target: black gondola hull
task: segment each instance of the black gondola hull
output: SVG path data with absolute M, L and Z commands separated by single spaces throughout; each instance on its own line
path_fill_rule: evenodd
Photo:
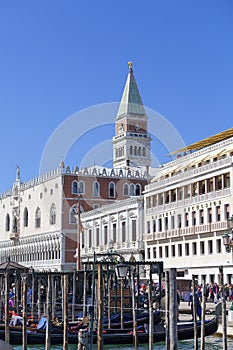
M 133 344 L 133 336 L 132 332 L 126 329 L 124 330 L 118 330 L 114 329 L 110 330 L 105 329 L 103 334 L 103 338 L 104 344 Z M 178 339 L 183 340 L 194 339 L 194 327 L 192 322 L 181 322 L 177 324 L 178 330 Z M 45 332 L 31 331 L 27 331 L 27 344 L 45 344 Z M 22 345 L 22 331 L 16 328 L 10 328 L 10 345 Z M 206 336 L 214 334 L 218 328 L 218 319 L 216 315 L 210 320 L 206 321 L 205 326 L 205 334 Z M 155 326 L 155 331 L 153 336 L 154 342 L 162 342 L 166 340 L 166 330 L 163 325 L 159 324 Z M 51 333 L 51 344 L 63 344 L 63 333 Z M 139 343 L 149 343 L 149 334 L 145 332 L 138 331 L 138 339 Z M 78 333 L 68 333 L 68 344 L 78 344 Z M 5 341 L 5 330 L 0 328 L 0 339 Z M 201 333 L 201 324 L 199 321 L 197 327 L 199 338 Z M 93 342 L 96 343 L 97 339 L 96 334 L 93 334 Z

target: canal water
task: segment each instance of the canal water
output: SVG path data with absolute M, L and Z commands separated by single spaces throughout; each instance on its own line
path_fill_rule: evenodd
M 218 337 L 210 336 L 209 335 L 206 339 L 205 346 L 205 350 L 218 350 L 223 348 L 222 345 L 222 339 Z M 187 350 L 191 350 L 194 348 L 193 344 L 193 340 L 189 340 L 191 341 L 180 341 L 178 345 L 178 349 Z M 108 350 L 112 349 L 131 350 L 135 349 L 131 346 L 125 346 L 121 345 L 115 346 L 111 345 L 107 346 L 107 345 L 103 348 Z M 28 345 L 28 350 L 44 350 L 45 348 L 44 346 L 40 345 L 33 345 L 35 346 L 30 345 L 29 347 Z M 153 346 L 155 350 L 163 350 L 166 348 L 164 343 L 157 343 Z M 228 350 L 232 350 L 233 348 L 233 341 L 232 339 L 228 339 Z M 138 350 L 147 350 L 149 345 L 145 344 L 144 345 L 138 346 Z M 56 345 L 51 347 L 52 350 L 62 350 L 62 346 L 60 345 L 61 346 Z M 69 345 L 68 349 L 71 350 L 77 350 L 77 345 Z M 14 350 L 22 350 L 22 346 L 14 346 Z M 97 345 L 93 345 L 93 350 L 97 349 Z

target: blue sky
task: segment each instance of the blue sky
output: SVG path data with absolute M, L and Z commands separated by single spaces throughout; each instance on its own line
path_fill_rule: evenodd
M 39 172 L 40 162 L 44 147 L 53 132 L 62 122 L 75 113 L 90 106 L 119 101 L 122 93 L 128 71 L 127 62 L 132 59 L 136 79 L 145 106 L 159 112 L 175 127 L 188 144 L 232 127 L 233 95 L 233 23 L 232 19 L 233 4 L 231 0 L 220 1 L 210 0 L 180 0 L 122 1 L 35 0 L 7 1 L 2 0 L 0 4 L 0 100 L 1 134 L 0 140 L 1 158 L 0 192 L 11 187 L 15 177 L 15 166 L 19 164 L 23 181 L 36 177 Z M 98 133 L 90 133 L 82 144 L 77 144 L 66 158 L 74 166 L 80 162 L 80 154 L 93 143 L 111 139 L 113 131 L 111 126 Z M 158 148 L 158 158 L 163 157 L 163 151 Z

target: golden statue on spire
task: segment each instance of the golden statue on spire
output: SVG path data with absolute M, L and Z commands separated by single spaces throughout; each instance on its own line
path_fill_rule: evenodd
M 130 62 L 129 60 L 128 65 L 129 69 L 132 69 L 132 65 L 133 65 L 131 60 Z

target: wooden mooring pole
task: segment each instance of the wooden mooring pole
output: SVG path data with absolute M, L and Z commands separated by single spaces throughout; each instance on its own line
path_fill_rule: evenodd
M 107 310 L 108 318 L 108 327 L 110 330 L 111 326 L 111 278 L 110 273 L 108 270 L 107 277 L 107 296 L 108 306 Z
M 201 350 L 205 350 L 205 321 L 206 303 L 206 281 L 205 276 L 203 276 L 202 281 L 202 301 L 201 306 L 202 304 L 201 319 Z
M 172 269 L 169 269 L 170 276 L 169 281 L 169 289 L 170 293 L 169 298 L 170 303 L 169 312 L 169 318 L 170 320 L 169 325 L 170 345 L 170 350 L 177 350 L 178 348 L 178 343 L 177 322 L 177 307 L 178 309 L 177 300 L 177 292 L 176 281 L 177 273 L 175 268 L 170 268 Z
M 138 342 L 137 325 L 137 312 L 136 308 L 135 293 L 135 285 L 134 274 L 134 270 L 131 275 L 131 281 L 132 299 L 132 306 L 133 324 L 133 330 L 134 348 L 137 349 L 138 347 Z
M 222 338 L 223 344 L 222 348 L 223 350 L 227 350 L 227 330 L 226 313 L 226 303 L 224 287 L 223 269 L 223 266 L 221 266 L 219 267 L 220 277 L 220 285 L 222 288 L 222 294 L 221 292 L 222 300 L 222 325 L 223 333 Z
M 68 322 L 69 324 L 68 317 L 68 276 L 66 273 L 63 277 L 63 295 L 64 299 L 63 308 L 63 350 L 68 350 Z
M 23 274 L 22 277 L 22 308 L 23 306 L 22 313 L 23 320 L 22 335 L 22 350 L 27 350 L 27 278 L 26 274 Z
M 153 350 L 153 343 L 154 325 L 153 307 L 152 294 L 152 275 L 151 266 L 150 269 L 150 275 L 149 282 L 148 295 L 149 313 L 149 350 Z
M 5 275 L 5 293 L 4 297 L 5 311 L 5 341 L 9 343 L 10 339 L 9 324 L 9 299 L 8 301 L 9 295 L 9 272 L 10 271 L 6 270 Z
M 166 288 L 165 297 L 165 310 L 162 311 L 165 313 L 166 333 L 166 350 L 170 350 L 170 341 L 169 326 L 170 322 L 169 307 L 170 303 L 169 300 L 170 290 L 169 275 L 169 271 L 165 271 L 165 284 Z
M 194 332 L 194 350 L 197 350 L 198 348 L 198 336 L 197 319 L 197 303 L 196 298 L 197 300 L 196 291 L 196 286 L 195 279 L 195 275 L 192 275 L 192 300 L 193 314 Z
M 31 280 L 31 319 L 34 320 L 35 314 L 35 293 L 36 295 L 35 290 L 35 280 L 34 271 L 32 271 Z
M 46 326 L 46 337 L 45 348 L 46 350 L 50 350 L 51 348 L 51 341 L 50 328 L 52 317 L 52 306 L 51 308 L 52 303 L 52 299 L 51 284 L 51 276 L 52 275 L 48 274 L 48 284 L 47 288 L 46 307 L 46 317 L 47 321 Z
M 51 281 L 52 297 L 52 317 L 53 321 L 55 319 L 56 311 L 56 304 L 57 298 L 56 281 L 54 275 L 51 275 Z
M 124 327 L 124 303 L 123 288 L 124 282 L 122 277 L 120 280 L 120 305 L 121 321 L 121 329 L 125 328 Z
M 98 264 L 98 286 L 97 290 L 98 296 L 97 294 L 98 306 L 98 315 L 97 319 L 98 319 L 97 338 L 97 346 L 98 350 L 103 350 L 103 299 L 102 295 L 103 287 L 103 280 L 102 265 L 100 264 Z
M 75 310 L 76 302 L 75 304 L 76 294 L 76 273 L 74 270 L 73 274 L 72 285 L 72 321 L 75 321 Z
M 42 283 L 41 285 L 41 280 L 39 277 L 38 282 L 38 302 L 37 300 L 38 308 L 38 319 L 42 318 L 41 317 L 41 289 Z
M 91 350 L 92 350 L 93 346 L 93 337 L 94 319 L 94 315 L 95 311 L 94 307 L 95 301 L 95 252 L 94 254 L 94 260 L 92 268 L 92 274 L 91 291 L 91 305 L 89 311 L 90 318 L 89 323 L 89 338 L 87 342 L 89 341 L 89 345 L 88 349 Z
M 84 283 L 83 296 L 83 318 L 85 318 L 87 313 L 87 267 L 85 264 L 84 269 L 84 280 L 83 285 Z

